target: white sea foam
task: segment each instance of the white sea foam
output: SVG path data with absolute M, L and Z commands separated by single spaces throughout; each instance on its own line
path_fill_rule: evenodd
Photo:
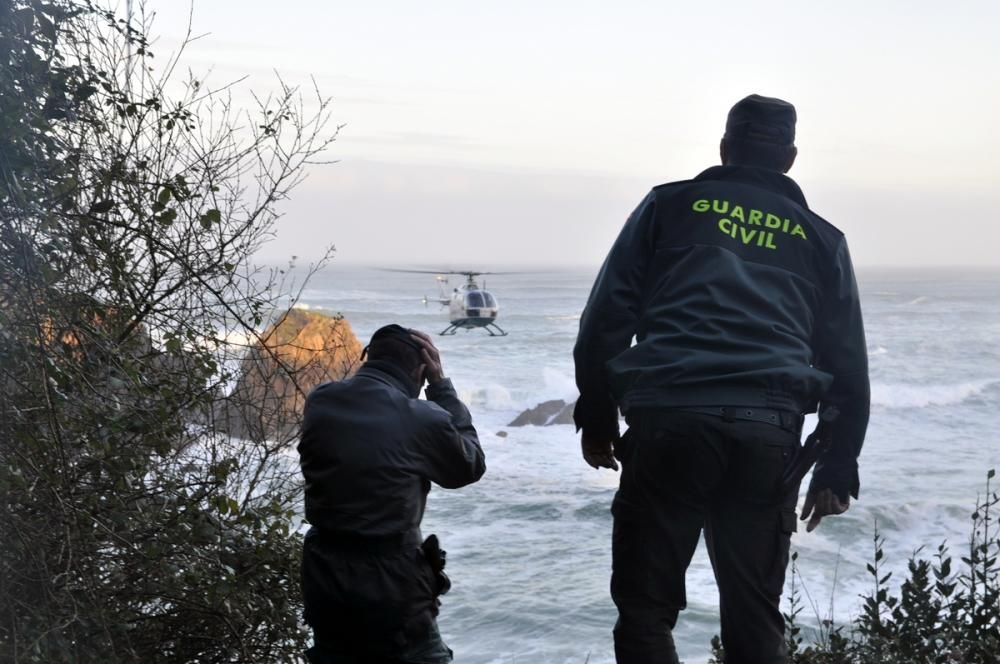
M 574 378 L 561 371 L 551 367 L 545 367 L 543 371 L 543 376 L 545 393 L 544 400 L 557 398 L 567 402 L 573 401 L 578 397 L 578 392 Z
M 484 386 L 458 390 L 460 398 L 473 410 L 477 407 L 486 410 L 509 410 L 515 408 L 510 391 L 501 385 L 493 383 Z
M 872 404 L 889 408 L 922 408 L 930 406 L 944 406 L 957 404 L 980 395 L 991 387 L 1000 383 L 1000 378 L 941 385 L 916 385 L 908 384 L 876 383 L 872 385 Z
M 875 356 L 888 354 L 889 351 L 883 346 L 879 345 L 874 349 L 869 351 L 869 356 Z

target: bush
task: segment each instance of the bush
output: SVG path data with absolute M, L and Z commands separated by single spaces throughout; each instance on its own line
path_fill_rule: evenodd
M 799 619 L 802 607 L 797 581 L 797 555 L 793 553 L 790 595 L 790 611 L 785 615 L 790 661 L 794 664 L 940 664 L 951 663 L 986 664 L 1000 661 L 1000 533 L 995 514 L 1000 497 L 990 486 L 996 471 L 989 470 L 985 496 L 977 500 L 973 515 L 967 555 L 960 556 L 959 572 L 946 544 L 942 543 L 928 559 L 919 549 L 908 561 L 907 576 L 895 592 L 889 584 L 893 573 L 885 573 L 884 539 L 875 526 L 873 561 L 866 566 L 873 584 L 871 593 L 862 596 L 862 611 L 849 626 L 837 626 L 830 620 L 821 621 L 814 644 L 806 644 Z M 717 637 L 712 641 L 713 661 L 724 662 L 724 652 Z
M 316 115 L 307 115 L 297 91 L 284 86 L 250 113 L 233 108 L 224 89 L 212 90 L 196 79 L 170 83 L 179 61 L 173 57 L 157 72 L 146 36 L 149 22 L 126 20 L 85 0 L 5 0 L 0 9 L 0 137 L 0 580 L 0 660 L 13 662 L 282 661 L 298 658 L 307 638 L 301 622 L 298 572 L 300 541 L 293 520 L 302 493 L 297 467 L 286 453 L 292 439 L 235 439 L 216 421 L 246 346 L 295 295 L 280 271 L 256 270 L 250 256 L 273 232 L 275 206 L 302 177 L 302 168 L 334 138 L 325 134 L 326 100 L 318 99 Z M 288 369 L 276 358 L 276 372 Z

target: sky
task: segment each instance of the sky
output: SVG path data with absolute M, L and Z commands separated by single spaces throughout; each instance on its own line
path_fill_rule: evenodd
M 1000 5 L 997 1 L 904 1 L 597 1 L 323 0 L 149 0 L 158 59 L 178 49 L 190 22 L 197 39 L 185 48 L 181 63 L 216 84 L 239 79 L 237 103 L 275 90 L 276 76 L 332 97 L 333 123 L 343 126 L 325 158 L 336 163 L 313 166 L 282 209 L 276 237 L 258 256 L 266 262 L 315 258 L 328 243 L 336 246 L 336 262 L 390 266 L 593 266 L 602 260 L 629 213 L 653 185 L 692 177 L 718 161 L 718 146 L 729 107 L 750 92 L 780 97 L 796 105 L 798 160 L 789 175 L 801 185 L 813 210 L 846 232 L 856 266 L 1000 266 Z

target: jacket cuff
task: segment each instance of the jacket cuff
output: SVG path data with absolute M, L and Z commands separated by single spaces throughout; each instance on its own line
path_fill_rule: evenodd
M 574 421 L 578 432 L 582 430 L 589 438 L 614 441 L 618 440 L 620 436 L 617 407 L 610 401 L 602 403 L 595 403 L 581 395 L 574 407 Z
M 841 502 L 846 502 L 849 495 L 857 499 L 859 495 L 859 479 L 857 463 L 850 465 L 837 465 L 818 463 L 814 469 L 809 489 L 810 492 L 817 492 L 824 489 L 831 489 Z
M 451 396 L 457 394 L 450 378 L 445 378 L 434 384 L 428 384 L 425 390 L 425 395 L 429 401 L 437 401 L 439 397 Z

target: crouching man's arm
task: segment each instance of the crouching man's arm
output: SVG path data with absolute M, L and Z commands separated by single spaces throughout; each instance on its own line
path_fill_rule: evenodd
M 478 481 L 485 472 L 485 458 L 469 410 L 460 400 L 450 379 L 444 376 L 439 353 L 428 335 L 411 329 L 412 336 L 423 346 L 424 376 L 428 383 L 425 393 L 430 403 L 424 418 L 425 424 L 422 439 L 426 477 L 443 488 L 458 488 Z

